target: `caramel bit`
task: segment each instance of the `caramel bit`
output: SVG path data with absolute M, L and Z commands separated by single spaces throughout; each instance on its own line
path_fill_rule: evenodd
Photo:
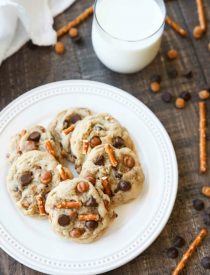
M 41 195 L 37 195 L 39 196 L 36 196 L 37 205 L 39 210 L 39 214 L 42 216 L 45 216 L 46 215 L 45 204 L 44 199 Z
M 171 17 L 167 16 L 166 17 L 166 23 L 179 34 L 184 37 L 188 36 L 187 35 L 186 29 L 185 31 L 179 24 L 177 24 L 174 20 L 173 21 Z
M 201 90 L 198 94 L 200 99 L 205 100 L 209 98 L 210 96 L 210 92 L 207 90 Z
M 90 16 L 92 15 L 94 10 L 93 6 L 90 7 L 86 9 L 86 10 L 73 20 L 69 22 L 69 23 L 62 27 L 57 31 L 57 37 L 61 37 L 62 36 L 70 30 L 70 29 L 75 27 L 84 21 Z
M 113 167 L 116 167 L 118 163 L 116 159 L 114 151 L 112 147 L 108 144 L 106 145 L 105 146 L 105 151 L 107 154 L 109 158 L 110 162 Z
M 89 143 L 88 140 L 83 140 L 82 147 L 82 154 L 85 155 L 86 155 L 89 147 Z
M 61 42 L 57 42 L 55 45 L 55 52 L 60 55 L 61 55 L 65 52 L 65 48 L 63 43 Z
M 97 214 L 80 214 L 78 217 L 79 221 L 98 221 L 99 219 L 99 215 Z
M 58 203 L 57 203 L 55 207 L 58 209 L 69 209 L 74 208 L 78 209 L 82 206 L 81 202 L 75 201 L 62 201 Z
M 97 136 L 95 136 L 91 138 L 90 143 L 91 148 L 93 148 L 101 144 L 101 139 Z
M 70 235 L 70 237 L 75 238 L 79 238 L 83 233 L 84 235 L 85 230 L 80 228 L 75 228 L 69 233 Z
M 158 93 L 160 90 L 160 83 L 156 82 L 152 82 L 150 85 L 150 90 L 154 93 Z
M 175 104 L 175 106 L 179 109 L 183 109 L 185 106 L 185 100 L 182 98 L 177 98 Z
M 172 60 L 176 59 L 178 56 L 178 52 L 174 49 L 170 49 L 167 53 L 167 57 Z
M 127 167 L 131 169 L 135 166 L 135 161 L 132 157 L 128 155 L 124 155 L 123 158 L 123 164 Z
M 205 196 L 210 198 L 210 187 L 208 186 L 203 186 L 202 189 L 202 191 L 201 191 L 204 196 L 205 194 Z
M 78 183 L 76 188 L 79 193 L 83 193 L 88 191 L 89 189 L 89 184 L 86 182 L 82 181 Z
M 91 174 L 89 174 L 85 176 L 85 179 L 92 183 L 94 186 L 96 183 L 96 177 Z
M 63 132 L 66 136 L 67 135 L 72 132 L 74 131 L 75 127 L 75 126 L 73 123 L 71 126 L 63 130 Z
M 78 37 L 78 33 L 79 35 L 78 30 L 77 28 L 71 28 L 69 31 L 69 36 L 74 39 L 74 38 Z
M 206 106 L 205 102 L 199 102 L 199 133 L 200 139 L 199 143 L 200 161 L 200 173 L 205 173 L 207 170 L 207 152 L 206 131 L 207 133 L 206 124 Z
M 41 176 L 41 181 L 43 184 L 47 184 L 51 182 L 52 180 L 52 173 L 49 171 L 42 171 Z
M 172 275 L 179 275 L 186 265 L 189 259 L 193 254 L 196 250 L 198 246 L 200 246 L 203 240 L 208 234 L 208 232 L 206 228 L 202 228 L 199 233 L 191 244 L 186 252 L 185 252 L 180 261 L 177 265 L 175 269 L 172 273 Z

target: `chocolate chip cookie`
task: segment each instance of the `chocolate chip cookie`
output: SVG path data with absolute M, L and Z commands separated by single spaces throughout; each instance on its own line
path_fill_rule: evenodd
M 116 148 L 120 148 L 127 147 L 134 150 L 134 145 L 131 139 L 127 130 L 119 124 L 119 122 L 110 115 L 106 113 L 100 113 L 95 115 L 87 117 L 80 122 L 76 127 L 72 134 L 71 143 L 71 147 L 72 153 L 75 158 L 75 167 L 78 172 L 81 172 L 81 167 L 87 156 L 93 148 L 101 144 L 105 144 L 107 143 L 111 144 Z
M 70 108 L 70 109 L 62 111 L 63 112 L 58 113 L 49 126 L 49 130 L 57 141 L 59 142 L 62 148 L 62 152 L 63 156 L 70 160 L 72 162 L 74 162 L 74 159 L 71 154 L 71 137 L 75 127 L 77 123 L 83 119 L 85 117 L 92 114 L 91 110 L 90 110 L 86 108 Z
M 24 214 L 33 216 L 36 215 L 45 216 L 45 201 L 47 193 L 56 186 L 63 180 L 73 177 L 70 171 L 59 164 L 52 155 L 46 152 L 35 151 L 31 151 L 23 154 L 15 161 L 13 163 L 9 171 L 7 179 L 7 183 L 8 191 L 18 207 L 24 212 Z
M 8 156 L 8 158 L 11 163 L 15 160 L 21 155 L 26 152 L 34 150 L 49 152 L 52 155 L 60 162 L 62 162 L 61 147 L 60 149 L 59 143 L 57 143 L 49 131 L 47 131 L 44 127 L 37 125 L 27 129 L 23 130 L 19 133 L 12 137 L 10 144 Z
M 46 203 L 46 210 L 49 214 L 49 220 L 54 230 L 59 234 L 68 239 L 83 243 L 89 243 L 97 239 L 104 231 L 108 227 L 110 223 L 116 216 L 112 209 L 110 207 L 110 201 L 109 197 L 95 187 L 87 180 L 80 178 L 76 178 L 72 180 L 67 180 L 63 182 L 49 193 Z
M 112 146 L 107 144 L 108 145 L 101 145 L 93 149 L 88 156 L 82 167 L 82 172 L 81 170 L 80 176 L 89 180 L 94 185 L 102 190 L 106 194 L 110 197 L 112 203 L 115 206 L 125 203 L 137 197 L 142 189 L 144 181 L 144 175 L 137 157 L 135 153 L 129 148 L 125 147 L 118 149 Z

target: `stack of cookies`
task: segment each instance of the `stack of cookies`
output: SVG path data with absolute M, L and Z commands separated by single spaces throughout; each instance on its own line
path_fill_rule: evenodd
M 54 230 L 61 235 L 69 239 L 84 243 L 92 242 L 102 234 L 116 216 L 113 208 L 136 198 L 142 189 L 144 177 L 135 149 L 133 142 L 127 130 L 114 118 L 106 113 L 93 114 L 91 110 L 84 108 L 73 108 L 63 111 L 56 116 L 47 129 L 41 126 L 37 126 L 24 130 L 12 137 L 8 157 L 11 166 L 7 179 L 7 184 L 9 192 L 16 204 L 26 215 L 47 217 Z M 65 166 L 70 163 L 74 163 L 78 175 L 75 179 L 70 169 Z

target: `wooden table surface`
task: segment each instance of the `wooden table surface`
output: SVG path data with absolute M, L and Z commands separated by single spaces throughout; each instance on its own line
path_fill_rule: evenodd
M 168 13 L 187 30 L 189 34 L 188 38 L 183 38 L 168 27 L 165 31 L 162 44 L 162 50 L 153 63 L 141 72 L 131 75 L 122 75 L 109 71 L 97 60 L 91 44 L 91 19 L 82 24 L 79 29 L 84 42 L 78 45 L 71 42 L 68 36 L 62 37 L 66 47 L 66 53 L 61 56 L 56 55 L 51 47 L 41 47 L 32 49 L 26 45 L 14 55 L 5 61 L 0 68 L 0 109 L 4 108 L 7 104 L 20 95 L 33 88 L 54 81 L 69 79 L 86 79 L 104 82 L 123 89 L 132 94 L 147 105 L 159 118 L 167 130 L 172 140 L 176 153 L 179 169 L 179 187 L 176 202 L 171 216 L 163 231 L 157 239 L 145 252 L 129 263 L 105 274 L 139 274 L 143 275 L 170 274 L 171 270 L 175 267 L 178 260 L 187 246 L 180 250 L 179 258 L 174 260 L 166 257 L 164 252 L 166 248 L 170 247 L 173 239 L 177 234 L 183 236 L 188 245 L 203 225 L 202 214 L 192 208 L 192 201 L 196 198 L 202 198 L 206 206 L 210 206 L 210 200 L 203 198 L 200 192 L 201 185 L 209 183 L 209 172 L 205 175 L 199 175 L 198 146 L 198 101 L 197 92 L 202 89 L 210 87 L 210 53 L 207 47 L 210 37 L 210 28 L 204 37 L 198 41 L 192 37 L 192 28 L 197 25 L 197 15 L 195 0 L 178 0 L 176 1 L 167 1 Z M 0 275 L 35 275 L 42 274 L 28 268 L 17 262 L 1 250 L 0 255 Z M 200 261 L 203 256 L 210 256 L 210 237 L 208 237 L 189 261 L 183 274 L 195 275 L 200 274 L 210 274 L 201 267 Z M 176 97 L 183 91 L 189 91 L 192 95 L 192 99 L 183 111 L 176 109 L 173 104 L 167 104 L 161 101 L 161 94 L 167 91 Z M 91 0 L 78 0 L 72 7 L 56 18 L 54 26 L 59 27 L 74 17 L 91 4 Z M 148 89 L 151 75 L 160 73 L 162 77 L 161 90 L 160 94 L 152 94 Z M 179 56 L 178 60 L 170 61 L 165 58 L 165 51 L 170 48 L 178 49 Z M 210 0 L 204 0 L 208 22 L 210 22 Z M 178 72 L 178 76 L 174 79 L 168 78 L 168 71 L 175 68 Z M 193 70 L 193 79 L 187 79 L 181 75 L 189 70 Z M 208 150 L 210 155 L 210 142 L 208 142 Z M 210 107 L 207 114 L 210 119 Z

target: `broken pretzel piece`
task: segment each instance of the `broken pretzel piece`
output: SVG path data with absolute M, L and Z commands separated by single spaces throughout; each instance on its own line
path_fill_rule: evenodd
M 75 126 L 73 123 L 71 126 L 63 130 L 63 132 L 66 136 L 67 135 L 72 132 L 73 132 L 74 128 L 75 130 Z
M 165 19 L 167 24 L 179 34 L 184 37 L 188 36 L 187 35 L 187 31 L 185 30 L 178 24 L 173 20 L 172 19 L 171 17 L 167 16 L 166 15 L 166 19 Z
M 45 204 L 44 199 L 41 195 L 37 195 L 39 196 L 36 196 L 37 205 L 39 210 L 39 212 L 41 216 L 45 216 L 46 215 Z
M 74 208 L 79 209 L 82 205 L 82 203 L 77 201 L 64 201 L 57 203 L 55 207 L 59 209 L 67 209 Z
M 93 6 L 92 6 L 88 8 L 77 17 L 73 20 L 69 22 L 69 23 L 62 27 L 57 31 L 57 36 L 58 38 L 62 36 L 66 33 L 72 28 L 75 27 L 84 21 L 90 16 L 92 15 L 94 10 Z
M 68 179 L 72 179 L 73 177 L 73 176 L 70 172 L 70 171 L 63 167 L 62 166 L 60 163 L 56 168 L 58 169 L 61 179 L 64 181 Z
M 57 156 L 54 148 L 50 140 L 46 140 L 45 142 L 45 146 L 48 152 L 49 153 L 56 158 Z
M 184 254 L 180 261 L 177 265 L 175 269 L 172 273 L 172 275 L 179 275 L 186 265 L 186 264 L 188 260 L 196 250 L 197 247 L 201 244 L 203 239 L 208 235 L 208 232 L 206 228 L 202 228 L 199 233 L 191 244 L 188 249 Z
M 86 155 L 89 147 L 89 141 L 87 140 L 83 140 L 82 147 L 82 154 L 85 155 Z
M 112 193 L 108 179 L 108 177 L 102 177 L 102 185 L 104 189 L 104 193 L 108 195 L 108 196 L 112 196 Z
M 78 217 L 79 221 L 98 221 L 99 219 L 99 215 L 97 214 L 80 214 Z
M 201 191 L 204 196 L 205 194 L 205 196 L 210 198 L 210 187 L 208 186 L 203 186 Z
M 200 171 L 201 173 L 205 173 L 207 170 L 207 151 L 206 146 L 207 148 L 206 135 L 206 103 L 204 102 L 199 102 L 199 133 L 200 139 L 199 143 L 200 159 Z
M 107 153 L 112 166 L 115 167 L 116 167 L 118 163 L 115 157 L 114 151 L 112 147 L 108 144 L 106 145 L 105 146 L 105 152 Z

